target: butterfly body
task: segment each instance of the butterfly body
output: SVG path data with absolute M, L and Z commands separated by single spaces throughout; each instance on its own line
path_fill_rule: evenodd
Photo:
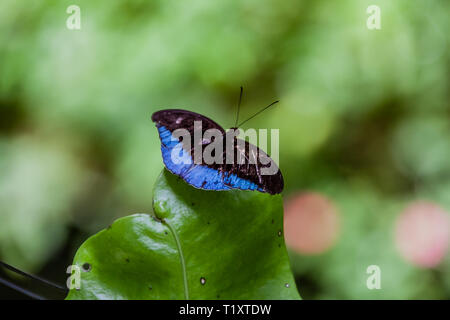
M 177 175 L 193 186 L 200 189 L 220 191 L 233 189 L 252 190 L 273 194 L 281 193 L 283 186 L 283 177 L 277 166 L 275 172 L 269 175 L 262 174 L 263 169 L 275 163 L 261 163 L 259 156 L 272 161 L 263 151 L 246 141 L 237 138 L 233 135 L 228 134 L 222 127 L 212 120 L 200 114 L 185 110 L 175 109 L 169 109 L 156 112 L 152 116 L 152 121 L 156 124 L 161 142 L 161 150 L 164 164 L 168 170 Z M 200 124 L 202 138 L 208 130 L 215 129 L 220 135 L 214 139 L 223 139 L 223 146 L 216 158 L 221 161 L 211 162 L 195 158 L 195 151 L 199 150 L 201 154 L 215 141 L 207 138 L 195 139 L 195 124 Z M 184 130 L 189 133 L 190 141 L 181 141 L 175 135 L 176 130 Z M 226 149 L 226 145 L 231 146 L 230 150 Z M 173 160 L 175 153 L 177 161 Z M 230 164 L 230 158 L 234 161 Z

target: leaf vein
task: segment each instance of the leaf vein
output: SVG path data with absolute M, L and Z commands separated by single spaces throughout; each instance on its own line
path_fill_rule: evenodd
M 184 295 L 186 300 L 189 300 L 189 293 L 187 275 L 186 265 L 185 262 L 183 252 L 179 238 L 175 230 L 172 226 L 167 220 L 163 220 L 163 223 L 165 223 L 174 237 L 177 247 L 179 254 L 182 271 L 183 280 L 184 288 Z

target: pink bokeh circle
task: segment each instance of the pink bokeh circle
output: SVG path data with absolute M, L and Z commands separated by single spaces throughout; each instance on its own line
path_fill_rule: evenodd
M 448 250 L 450 237 L 450 221 L 449 214 L 442 208 L 434 203 L 422 201 L 416 201 L 407 206 L 397 219 L 395 231 L 395 238 L 396 246 L 402 257 L 407 261 L 416 266 L 427 268 L 431 268 L 437 266 L 444 258 Z
M 286 202 L 284 208 L 284 229 L 286 242 L 289 248 L 300 254 L 318 254 L 322 253 L 334 245 L 338 237 L 340 227 L 338 211 L 332 202 L 326 197 L 318 193 L 309 192 L 307 193 L 300 193 L 289 198 Z

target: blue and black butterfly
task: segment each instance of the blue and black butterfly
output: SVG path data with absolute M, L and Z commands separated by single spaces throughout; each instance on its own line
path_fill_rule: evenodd
M 168 109 L 154 112 L 151 120 L 156 123 L 161 143 L 161 150 L 164 164 L 169 171 L 185 180 L 189 184 L 200 189 L 220 191 L 233 189 L 254 190 L 271 194 L 277 194 L 282 192 L 284 184 L 281 172 L 272 159 L 260 149 L 246 141 L 239 139 L 233 134 L 228 134 L 222 127 L 212 120 L 198 113 L 179 109 Z M 219 157 L 224 160 L 219 163 L 206 163 L 204 159 L 194 161 L 194 153 L 196 146 L 203 152 L 214 140 L 204 139 L 194 139 L 194 122 L 201 122 L 202 137 L 208 129 L 215 129 L 221 132 L 220 137 L 224 139 L 224 149 Z M 178 129 L 186 129 L 192 140 L 187 144 L 173 133 Z M 234 139 L 230 141 L 233 162 L 226 161 L 227 155 L 226 147 L 228 139 Z M 174 161 L 172 156 L 175 151 L 185 161 Z M 272 174 L 263 174 L 261 170 L 271 167 Z M 263 111 L 278 101 L 276 101 L 256 114 Z M 269 161 L 260 161 L 265 158 Z

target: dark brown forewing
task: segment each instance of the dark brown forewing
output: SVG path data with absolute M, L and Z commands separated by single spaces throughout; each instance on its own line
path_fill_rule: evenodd
M 152 116 L 152 121 L 156 123 L 157 125 L 164 126 L 172 132 L 177 129 L 184 128 L 188 130 L 193 137 L 194 121 L 202 121 L 202 130 L 203 132 L 209 129 L 217 129 L 224 133 L 225 133 L 224 129 L 218 124 L 212 120 L 200 114 L 186 110 L 176 109 L 168 109 L 154 112 Z

